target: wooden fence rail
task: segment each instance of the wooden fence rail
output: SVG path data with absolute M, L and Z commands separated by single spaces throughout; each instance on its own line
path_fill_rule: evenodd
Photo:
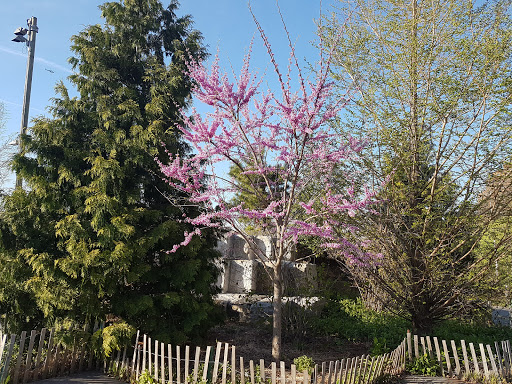
M 510 340 L 497 342 L 492 345 L 480 343 L 476 345 L 472 343 L 466 344 L 465 340 L 455 341 L 440 340 L 436 337 L 412 335 L 409 331 L 407 334 L 407 349 L 408 361 L 426 354 L 437 361 L 442 375 L 446 376 L 462 378 L 465 376 L 478 375 L 482 374 L 487 377 L 495 376 L 505 379 L 512 377 L 512 356 Z
M 63 376 L 89 369 L 105 369 L 124 380 L 137 379 L 145 371 L 159 383 L 168 384 L 357 384 L 371 384 L 384 374 L 396 374 L 404 371 L 407 354 L 407 338 L 392 352 L 382 356 L 361 356 L 321 363 L 309 370 L 298 371 L 296 365 L 286 366 L 284 362 L 275 362 L 267 363 L 263 360 L 246 360 L 241 356 L 237 356 L 236 346 L 218 342 L 214 347 L 209 346 L 205 348 L 185 346 L 174 346 L 160 342 L 138 332 L 135 338 L 135 343 L 115 353 L 101 366 L 89 347 L 90 334 L 85 330 L 70 329 L 57 331 L 43 328 L 41 331 L 23 332 L 19 335 L 0 334 L 0 384 L 9 379 L 9 383 L 18 384 L 54 377 Z M 93 332 L 99 327 L 95 325 Z
M 246 360 L 236 354 L 236 346 L 219 342 L 215 347 L 209 346 L 205 348 L 185 346 L 174 346 L 160 342 L 138 332 L 136 337 L 131 362 L 126 356 L 126 348 L 123 352 L 124 357 L 120 359 L 120 352 L 115 360 L 110 363 L 110 369 L 120 377 L 132 375 L 137 379 L 143 372 L 147 372 L 158 382 L 164 384 L 195 384 L 199 383 L 220 384 L 337 384 L 369 384 L 374 382 L 385 373 L 394 374 L 400 373 L 405 369 L 407 344 L 406 339 L 390 354 L 375 357 L 361 356 L 322 363 L 309 370 L 298 371 L 294 363 L 287 368 L 284 362 L 266 364 L 264 360 Z
M 87 330 L 81 331 L 71 329 L 58 331 L 44 328 L 39 331 L 33 330 L 29 334 L 24 331 L 19 335 L 14 334 L 10 335 L 0 333 L 0 383 L 8 382 L 14 384 L 30 382 L 48 378 L 61 376 L 93 368 L 94 356 L 87 346 L 88 339 Z M 97 323 L 93 330 L 94 332 L 98 327 Z

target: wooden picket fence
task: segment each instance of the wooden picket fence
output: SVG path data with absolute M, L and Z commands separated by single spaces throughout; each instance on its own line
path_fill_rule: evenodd
M 392 352 L 383 356 L 371 357 L 366 355 L 335 361 L 325 362 L 315 366 L 311 371 L 305 370 L 298 372 L 297 367 L 293 364 L 288 368 L 284 362 L 266 364 L 264 360 L 254 361 L 255 360 L 244 361 L 244 357 L 236 355 L 236 347 L 225 343 L 217 343 L 216 347 L 208 346 L 204 349 L 197 347 L 195 349 L 188 346 L 183 347 L 162 343 L 138 332 L 136 338 L 131 362 L 126 358 L 120 359 L 119 355 L 111 365 L 113 372 L 124 371 L 120 376 L 126 377 L 126 369 L 130 369 L 130 374 L 137 379 L 145 371 L 158 382 L 164 384 L 195 384 L 199 383 L 222 384 L 300 384 L 371 384 L 384 374 L 397 374 L 405 370 L 406 356 L 406 339 Z M 125 350 L 122 356 L 127 356 Z
M 98 365 L 88 347 L 87 340 L 87 331 L 67 330 L 57 331 L 44 328 L 39 331 L 33 330 L 28 335 L 25 330 L 19 335 L 14 334 L 10 335 L 0 333 L 0 384 L 8 381 L 13 384 L 30 382 L 48 378 L 62 376 L 89 369 L 96 369 Z
M 124 380 L 137 379 L 145 371 L 153 377 L 157 382 L 165 384 L 195 384 L 199 383 L 220 384 L 371 384 L 384 374 L 399 374 L 405 369 L 407 353 L 407 338 L 392 352 L 382 356 L 361 356 L 318 364 L 310 370 L 298 371 L 295 365 L 288 366 L 283 362 L 267 364 L 264 360 L 255 360 L 244 361 L 243 356 L 237 356 L 235 346 L 220 342 L 214 347 L 209 346 L 205 348 L 185 346 L 173 346 L 153 340 L 148 336 L 137 333 L 134 344 L 126 346 L 112 355 L 109 361 L 101 361 L 95 358 L 89 343 L 91 332 L 73 329 L 56 331 L 44 328 L 40 331 L 23 332 L 19 335 L 0 334 L 0 383 L 8 382 L 15 384 L 62 376 L 93 369 L 108 371 L 117 377 Z M 93 332 L 99 327 L 96 323 Z
M 495 342 L 494 346 L 490 345 L 468 343 L 468 347 L 463 339 L 458 342 L 451 340 L 440 340 L 436 337 L 412 335 L 408 331 L 407 338 L 408 361 L 426 354 L 438 362 L 442 375 L 447 376 L 461 378 L 476 375 L 484 375 L 485 377 L 496 376 L 505 379 L 512 377 L 512 354 L 510 341 Z

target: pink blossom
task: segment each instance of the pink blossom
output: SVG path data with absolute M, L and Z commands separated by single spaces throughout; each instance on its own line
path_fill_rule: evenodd
M 187 73 L 195 83 L 194 94 L 197 99 L 211 108 L 211 112 L 201 115 L 193 108 L 189 117 L 183 111 L 183 124 L 178 127 L 195 152 L 192 157 L 169 156 L 169 163 L 159 165 L 170 185 L 189 194 L 189 201 L 202 207 L 200 216 L 184 220 L 197 228 L 185 233 L 183 242 L 173 247 L 172 252 L 188 244 L 194 235 L 200 235 L 202 228 L 224 226 L 246 237 L 243 222 L 248 220 L 273 237 L 283 250 L 303 236 L 314 236 L 323 239 L 325 248 L 337 250 L 355 263 L 364 263 L 373 257 L 359 246 L 347 240 L 357 229 L 344 223 L 347 217 L 352 217 L 362 210 L 368 210 L 375 201 L 375 192 L 369 189 L 359 192 L 352 185 L 344 191 L 335 190 L 341 168 L 364 148 L 367 142 L 350 137 L 344 141 L 330 128 L 329 123 L 347 104 L 347 100 L 333 94 L 333 85 L 328 81 L 330 57 L 320 62 L 310 81 L 306 81 L 292 47 L 287 72 L 283 73 L 275 58 L 266 35 L 257 24 L 271 63 L 280 85 L 280 93 L 261 89 L 265 78 L 250 70 L 251 48 L 245 57 L 240 73 L 232 79 L 220 69 L 218 54 L 208 68 L 203 63 L 189 62 Z M 225 161 L 241 170 L 241 174 L 253 181 L 242 187 L 259 199 L 259 206 L 247 208 L 243 204 L 229 204 L 234 192 L 240 192 L 241 185 L 227 175 L 217 173 L 215 165 Z M 293 89 L 292 74 L 297 76 L 298 89 Z

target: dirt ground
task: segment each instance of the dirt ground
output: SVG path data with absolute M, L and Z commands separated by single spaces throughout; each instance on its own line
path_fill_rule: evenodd
M 216 327 L 211 330 L 206 341 L 206 345 L 216 345 L 217 342 L 228 343 L 237 347 L 237 355 L 243 356 L 247 360 L 251 359 L 256 361 L 260 359 L 267 361 L 271 361 L 271 343 L 272 333 L 271 324 L 264 322 L 256 323 L 252 323 L 233 321 L 228 321 L 224 324 Z M 370 343 L 357 343 L 345 342 L 341 343 L 334 338 L 326 336 L 306 335 L 299 337 L 283 337 L 283 360 L 288 364 L 293 363 L 293 359 L 299 356 L 306 355 L 312 358 L 316 363 L 339 360 L 348 357 L 360 356 L 368 353 L 370 347 Z

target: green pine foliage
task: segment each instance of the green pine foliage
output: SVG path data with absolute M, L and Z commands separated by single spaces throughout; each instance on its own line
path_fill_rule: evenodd
M 179 109 L 187 106 L 190 100 L 191 83 L 183 71 L 188 55 L 200 59 L 206 56 L 199 32 L 193 30 L 190 16 L 176 16 L 178 2 L 173 0 L 166 9 L 158 0 L 126 0 L 100 5 L 105 24 L 88 27 L 71 39 L 74 57 L 69 58 L 75 72 L 70 78 L 80 95 L 72 98 L 62 83 L 57 85 L 50 118 L 36 118 L 29 136 L 23 137 L 25 153 L 14 160 L 14 168 L 23 177 L 25 190 L 19 189 L 6 198 L 2 221 L 11 240 L 1 242 L 5 249 L 1 257 L 12 257 L 26 275 L 18 283 L 28 292 L 47 322 L 64 317 L 82 322 L 112 314 L 162 341 L 181 342 L 201 335 L 213 321 L 215 282 L 218 273 L 213 261 L 219 255 L 213 248 L 216 242 L 214 232 L 193 240 L 190 245 L 173 254 L 166 252 L 182 240 L 186 224 L 180 222 L 183 211 L 169 203 L 167 197 L 176 194 L 162 179 L 155 159 L 165 160 L 165 150 L 186 156 L 188 149 L 175 126 L 179 118 Z M 10 317 L 12 313 L 2 298 L 3 309 Z M 197 208 L 190 206 L 186 214 L 190 217 Z

